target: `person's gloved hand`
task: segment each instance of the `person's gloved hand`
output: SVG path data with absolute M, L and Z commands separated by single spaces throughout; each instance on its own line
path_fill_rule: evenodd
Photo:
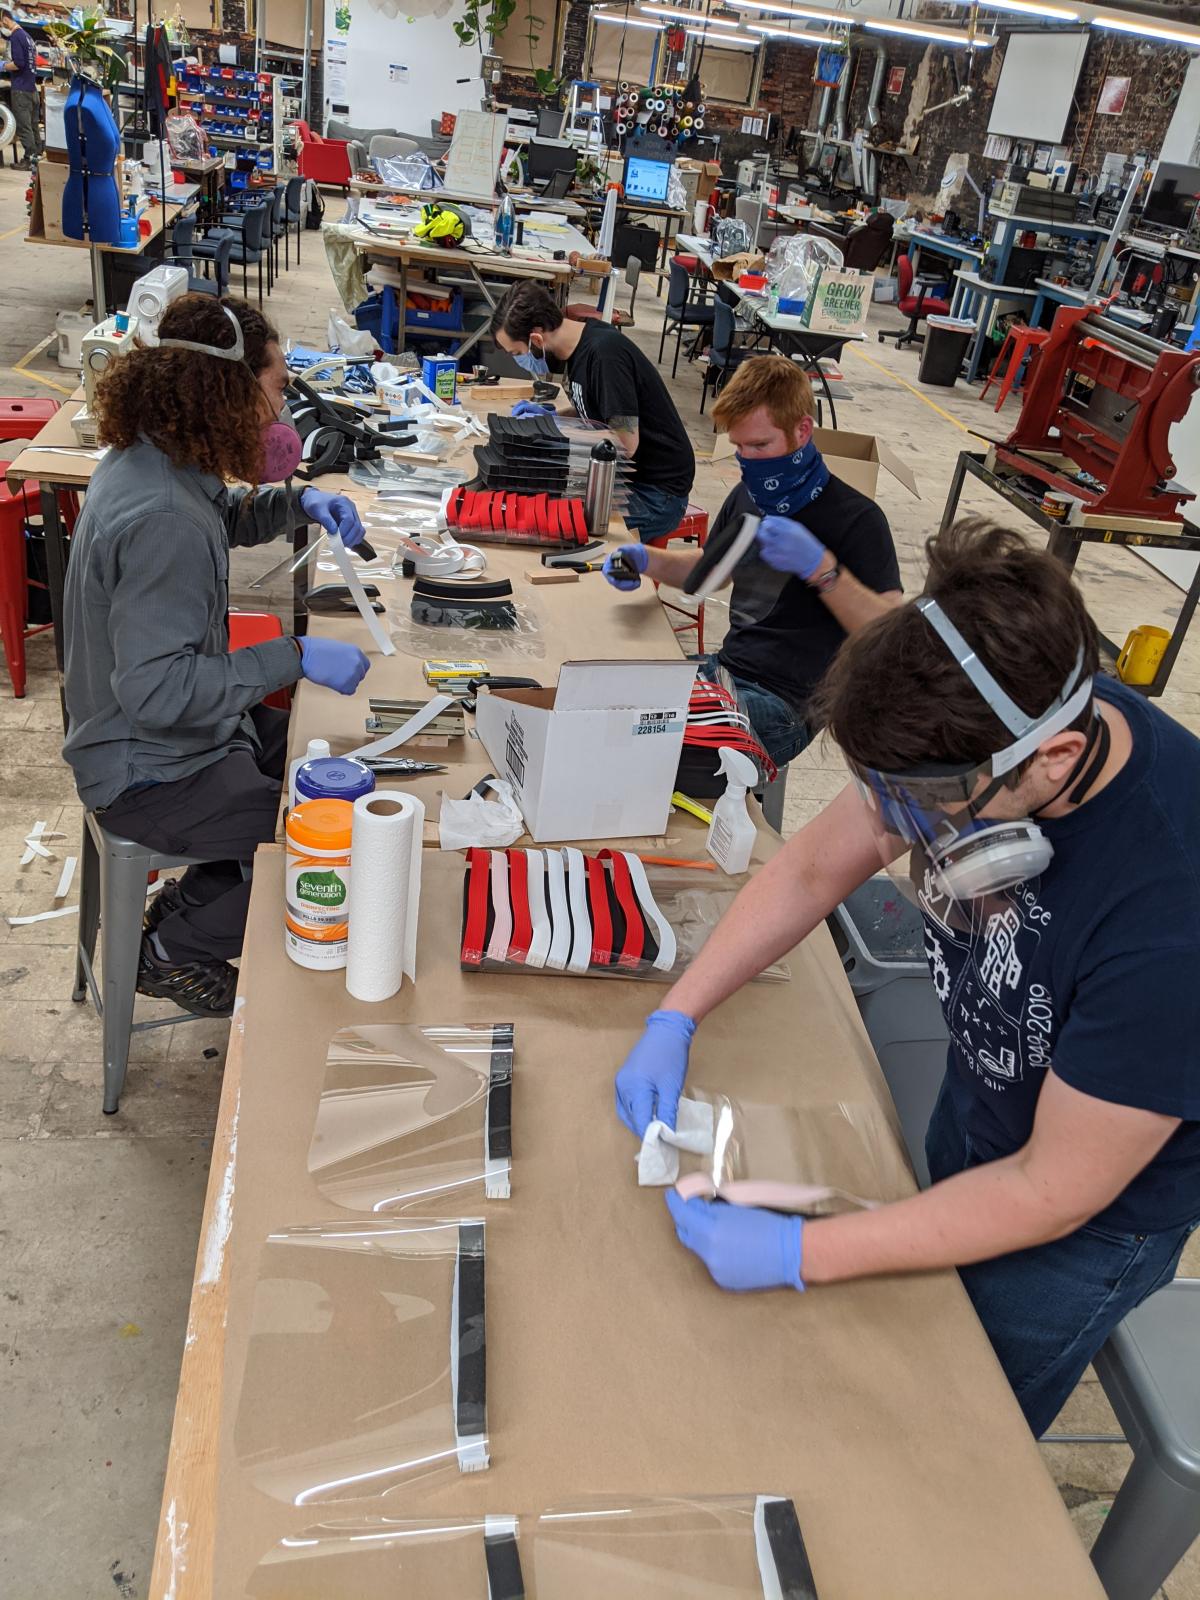
M 616 1110 L 621 1120 L 640 1139 L 650 1122 L 657 1119 L 673 1128 L 686 1075 L 690 1043 L 695 1031 L 695 1022 L 684 1014 L 669 1010 L 656 1010 L 647 1018 L 643 1034 L 628 1055 L 615 1080 Z
M 302 676 L 312 682 L 330 688 L 343 695 L 351 695 L 369 670 L 370 660 L 362 650 L 350 643 L 317 635 L 308 635 L 296 640 L 300 648 Z
M 802 523 L 777 515 L 769 515 L 761 519 L 756 537 L 758 552 L 762 560 L 775 570 L 794 574 L 804 580 L 812 577 L 826 553 L 826 548 Z
M 516 418 L 547 414 L 553 414 L 555 409 L 553 405 L 540 403 L 530 400 L 523 399 L 515 403 L 510 414 Z
M 639 575 L 647 571 L 649 559 L 649 552 L 646 546 L 640 543 L 623 545 L 607 555 L 603 564 L 602 571 L 608 582 L 620 591 L 633 591 L 640 587 L 640 575 L 631 579 L 613 573 L 613 564 L 615 556 L 622 556 L 628 564 L 634 568 Z
M 346 549 L 354 548 L 365 537 L 365 530 L 356 506 L 350 498 L 341 494 L 333 494 L 308 486 L 301 492 L 300 504 L 307 515 L 330 533 L 338 535 Z
M 803 1220 L 799 1217 L 702 1198 L 684 1200 L 673 1187 L 666 1192 L 666 1199 L 680 1242 L 699 1256 L 720 1288 L 736 1292 L 780 1287 L 805 1288 L 801 1273 Z

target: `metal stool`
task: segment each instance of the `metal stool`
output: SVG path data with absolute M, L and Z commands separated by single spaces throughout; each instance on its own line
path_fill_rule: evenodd
M 788 768 L 787 763 L 777 769 L 776 776 L 773 780 L 765 785 L 758 795 L 764 819 L 777 833 L 782 834 L 783 820 Z
M 985 398 L 992 383 L 999 380 L 1000 385 L 999 394 L 994 410 L 999 413 L 1010 391 L 1019 378 L 1027 351 L 1035 351 L 1047 342 L 1050 336 L 1049 332 L 1014 323 L 1008 330 L 1003 343 L 980 394 L 980 400 Z
M 1092 1550 L 1092 1560 L 1109 1600 L 1151 1600 L 1200 1533 L 1200 1385 L 1196 1370 L 1196 1353 L 1200 1346 L 1200 1279 L 1179 1279 L 1154 1294 L 1121 1322 L 1094 1360 L 1094 1367 L 1135 1457 Z
M 178 1016 L 134 1023 L 133 1016 L 148 874 L 175 865 L 201 864 L 208 859 L 159 854 L 140 844 L 107 833 L 93 812 L 85 812 L 82 843 L 76 975 L 72 999 L 79 1004 L 90 994 L 96 1010 L 103 1020 L 104 1084 L 103 1110 L 107 1115 L 117 1112 L 126 1074 L 131 1033 L 199 1019 L 181 1012 Z M 97 929 L 104 924 L 102 988 L 97 983 L 94 966 Z
M 708 513 L 697 505 L 689 503 L 683 518 L 676 528 L 669 533 L 649 541 L 650 548 L 666 549 L 672 540 L 695 541 L 701 550 L 705 546 L 708 532 Z M 662 601 L 663 608 L 685 619 L 681 624 L 672 623 L 673 631 L 677 634 L 694 628 L 697 636 L 697 654 L 704 654 L 704 601 L 697 602 L 697 609 L 693 611 L 669 601 Z

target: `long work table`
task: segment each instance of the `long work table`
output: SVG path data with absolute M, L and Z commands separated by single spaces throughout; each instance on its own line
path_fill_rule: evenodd
M 556 1586 L 539 1556 L 538 1515 L 606 1502 L 621 1517 L 656 1497 L 782 1496 L 793 1500 L 821 1600 L 1012 1600 L 1097 1600 L 1101 1589 L 955 1273 L 747 1296 L 723 1294 L 676 1238 L 660 1191 L 636 1185 L 635 1142 L 613 1114 L 612 1075 L 665 988 L 660 982 L 459 971 L 464 857 L 424 849 L 416 981 L 375 1007 L 350 998 L 342 974 L 302 970 L 285 956 L 282 934 L 283 855 L 275 845 L 260 850 L 204 1213 L 150 1593 L 154 1600 L 413 1595 L 432 1600 L 486 1594 L 481 1537 L 518 1517 L 518 1550 L 541 1600 L 657 1600 L 685 1593 L 677 1573 L 622 1566 L 619 1527 L 599 1584 Z M 341 1027 L 402 1024 L 513 1024 L 511 1200 L 453 1191 L 403 1214 L 345 1210 L 318 1191 L 307 1163 L 331 1036 Z M 768 1106 L 869 1105 L 881 1113 L 890 1157 L 901 1159 L 894 1113 L 830 937 L 822 928 L 787 958 L 788 979 L 749 985 L 702 1025 L 693 1050 L 693 1085 Z M 409 1386 L 432 1302 L 362 1291 L 380 1229 L 439 1217 L 484 1219 L 486 1308 L 487 1470 L 400 1470 L 412 1458 L 394 1411 Z M 507 576 L 539 621 L 542 654 L 516 670 L 550 685 L 566 659 L 676 657 L 677 644 L 653 590 L 620 595 L 594 574 L 570 584 L 532 587 L 524 576 L 538 559 L 522 549 L 489 547 L 489 574 Z M 303 682 L 293 706 L 292 754 L 320 733 L 341 753 L 362 741 L 369 697 L 426 698 L 419 659 L 381 656 L 351 698 Z M 439 790 L 461 797 L 492 765 L 472 736 L 410 741 L 404 752 L 450 769 L 403 784 L 436 820 Z M 703 860 L 703 828 L 685 817 L 653 844 L 661 854 Z M 297 1277 L 273 1272 L 281 1238 L 339 1242 L 344 1251 L 309 1250 Z M 463 1533 L 479 1532 L 478 1569 L 465 1589 L 451 1559 Z M 313 617 L 309 626 L 372 646 L 360 619 Z M 445 1541 L 445 1565 L 421 1566 L 420 1542 L 431 1525 Z M 379 583 L 391 614 L 407 604 L 407 582 Z M 448 1405 L 448 1373 L 430 1376 L 427 1406 Z M 696 870 L 697 886 L 731 892 L 737 881 Z M 755 857 L 761 866 L 779 842 L 763 828 Z

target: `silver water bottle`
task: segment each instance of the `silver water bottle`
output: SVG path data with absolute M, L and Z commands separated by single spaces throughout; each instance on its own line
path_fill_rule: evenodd
M 584 517 L 590 537 L 603 537 L 608 533 L 616 471 L 617 451 L 611 441 L 605 440 L 592 447 L 586 483 L 584 501 Z

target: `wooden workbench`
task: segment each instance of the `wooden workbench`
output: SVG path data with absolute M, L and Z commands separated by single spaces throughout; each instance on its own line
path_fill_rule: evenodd
M 282 953 L 281 856 L 275 847 L 260 853 L 202 1228 L 150 1594 L 153 1600 L 237 1600 L 278 1539 L 302 1540 L 312 1525 L 374 1513 L 403 1519 L 537 1513 L 589 1495 L 785 1494 L 794 1500 L 823 1600 L 1099 1600 L 1099 1585 L 955 1273 L 942 1273 L 751 1296 L 723 1295 L 676 1240 L 659 1193 L 636 1188 L 632 1139 L 612 1114 L 612 1075 L 664 985 L 558 976 L 461 974 L 457 963 L 462 857 L 424 851 L 417 982 L 377 1007 L 350 1000 L 341 975 L 302 971 Z M 487 1220 L 487 1331 L 491 1470 L 404 1482 L 383 1501 L 290 1505 L 266 1492 L 253 1461 L 239 1458 L 237 1417 L 262 1243 L 268 1231 L 354 1216 L 319 1200 L 305 1165 L 330 1034 L 352 1023 L 500 1021 L 515 1023 L 513 1199 L 477 1203 Z M 693 1051 L 693 1083 L 764 1103 L 886 1102 L 886 1090 L 828 935 L 822 929 L 789 957 L 790 981 L 748 986 L 703 1024 Z M 564 659 L 674 656 L 677 645 L 652 590 L 620 595 L 594 574 L 562 587 L 529 588 L 521 576 L 537 557 L 493 546 L 488 561 L 538 613 L 544 656 L 523 670 L 550 683 Z M 293 750 L 320 732 L 340 751 L 362 741 L 367 696 L 423 697 L 419 660 L 401 653 L 379 659 L 352 698 L 301 683 L 293 715 Z M 436 818 L 438 790 L 461 796 L 490 766 L 485 751 L 471 740 L 411 742 L 405 753 L 447 763 L 449 772 L 404 783 Z M 667 853 L 700 856 L 703 832 L 687 819 L 669 828 Z M 314 618 L 311 626 L 369 644 L 360 620 Z M 333 1361 L 316 1410 L 334 1410 L 347 1365 Z M 404 1372 L 404 1331 L 370 1357 Z M 292 1466 L 319 1479 L 331 1462 L 319 1453 Z M 379 584 L 392 608 L 407 603 L 407 583 Z M 356 1423 L 345 1416 L 343 1460 L 354 1460 Z M 458 1593 L 422 1592 L 419 1600 L 461 1600 Z M 671 1587 L 637 1590 L 674 1600 Z M 775 848 L 762 834 L 758 862 Z M 336 1590 L 374 1600 L 375 1590 Z

